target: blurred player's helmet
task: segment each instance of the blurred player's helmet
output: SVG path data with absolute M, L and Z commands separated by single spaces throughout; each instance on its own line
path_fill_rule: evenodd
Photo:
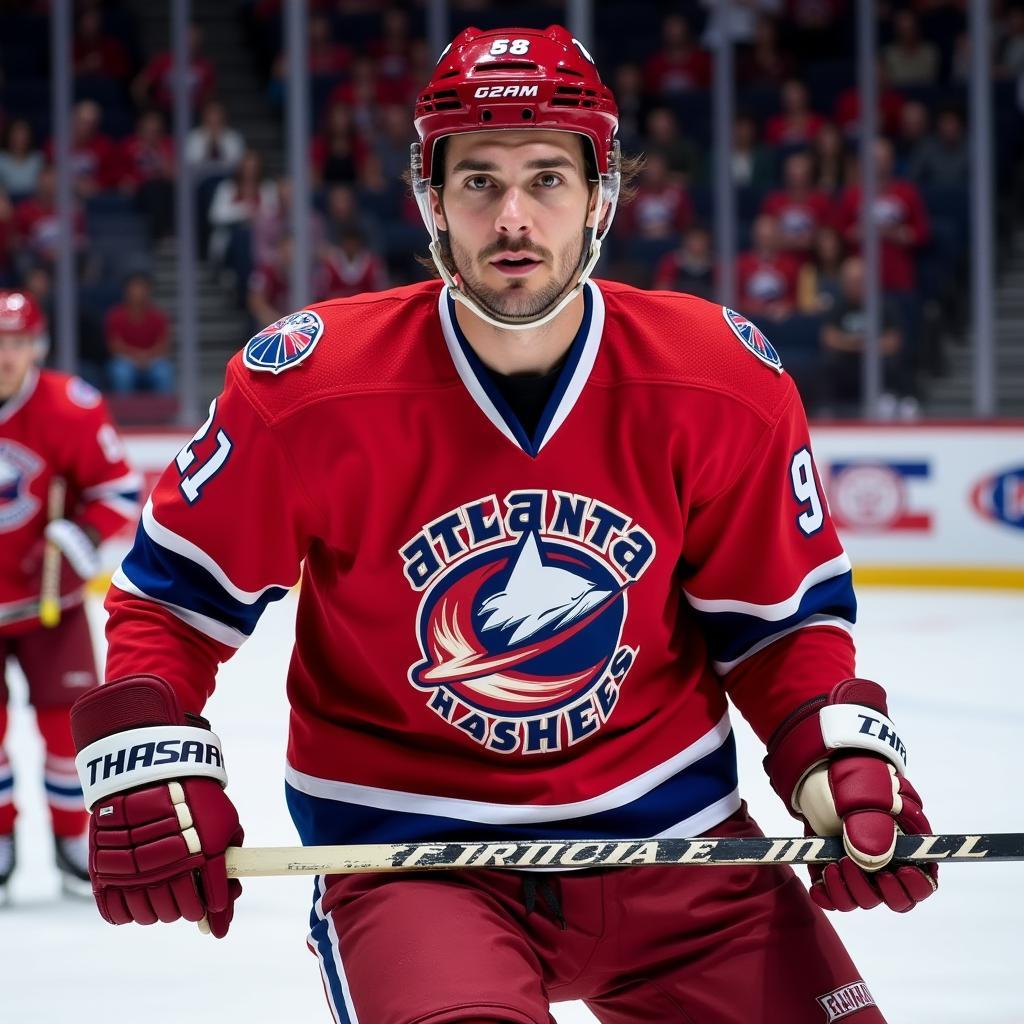
M 0 291 L 0 335 L 27 335 L 32 337 L 36 344 L 40 358 L 45 357 L 48 346 L 48 340 L 46 318 L 30 293 L 19 291 Z
M 501 328 L 524 329 L 546 323 L 556 316 L 580 291 L 600 256 L 601 243 L 612 223 L 620 186 L 620 158 L 617 140 L 618 110 L 610 89 L 602 83 L 590 54 L 566 28 L 553 25 L 544 30 L 517 28 L 494 30 L 465 29 L 443 52 L 429 82 L 417 98 L 414 121 L 420 141 L 411 146 L 411 174 L 415 197 L 431 238 L 430 253 L 451 295 L 490 323 Z M 445 264 L 431 208 L 430 188 L 443 185 L 443 148 L 437 144 L 450 134 L 523 128 L 566 131 L 582 135 L 588 142 L 588 172 L 600 188 L 600 209 L 570 289 L 543 312 L 533 317 L 500 317 L 485 311 L 460 286 Z

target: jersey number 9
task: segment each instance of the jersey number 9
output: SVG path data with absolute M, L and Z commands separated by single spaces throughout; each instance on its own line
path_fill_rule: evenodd
M 791 465 L 791 478 L 793 491 L 798 503 L 803 506 L 803 510 L 797 517 L 797 523 L 802 532 L 809 536 L 817 532 L 823 524 L 824 520 L 823 502 L 818 490 L 811 454 L 807 448 L 802 448 L 794 454 Z

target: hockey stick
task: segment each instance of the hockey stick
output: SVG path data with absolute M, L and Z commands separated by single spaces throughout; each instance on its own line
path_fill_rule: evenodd
M 61 551 L 54 542 L 47 540 L 44 548 L 39 612 L 41 624 L 47 628 L 54 628 L 59 624 L 61 616 L 60 599 Z M 50 482 L 47 501 L 47 522 L 53 522 L 63 516 L 66 497 L 66 482 L 62 477 L 54 476 Z
M 841 837 L 736 838 L 674 838 L 647 840 L 591 840 L 515 841 L 487 843 L 443 843 L 261 848 L 230 847 L 225 854 L 228 877 L 320 874 L 477 868 L 563 868 L 690 864 L 720 866 L 790 864 L 819 864 L 838 860 L 845 855 Z M 894 860 L 910 863 L 1024 860 L 1024 833 L 905 835 L 898 836 Z

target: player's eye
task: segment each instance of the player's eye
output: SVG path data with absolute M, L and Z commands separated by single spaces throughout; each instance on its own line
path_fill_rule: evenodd
M 538 176 L 537 182 L 542 188 L 547 189 L 554 188 L 562 182 L 561 176 L 552 172 L 546 172 Z
M 464 187 L 472 191 L 483 191 L 489 186 L 489 179 L 482 175 L 474 175 L 464 180 Z

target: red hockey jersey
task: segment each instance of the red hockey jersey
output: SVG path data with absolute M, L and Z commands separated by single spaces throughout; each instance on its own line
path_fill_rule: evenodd
M 743 316 L 691 296 L 592 282 L 585 289 L 585 315 L 536 432 L 528 437 L 461 332 L 450 299 L 436 282 L 320 304 L 262 330 L 228 366 L 225 388 L 203 426 L 160 479 L 108 598 L 108 679 L 149 672 L 168 678 L 188 710 L 199 711 L 213 689 L 216 666 L 251 634 L 263 609 L 302 579 L 288 687 L 292 709 L 285 789 L 304 843 L 587 836 L 636 837 L 697 834 L 737 809 L 739 798 L 727 693 L 765 739 L 788 712 L 854 672 L 850 631 L 855 611 L 849 563 L 832 526 L 813 464 L 802 406 L 769 341 Z
M 20 632 L 37 624 L 41 574 L 37 566 L 26 572 L 26 557 L 41 540 L 47 520 L 47 501 L 50 481 L 57 475 L 66 480 L 65 516 L 104 540 L 138 517 L 140 479 L 130 468 L 100 392 L 79 378 L 52 371 L 31 370 L 19 391 L 0 407 L 0 633 Z M 67 607 L 82 602 L 82 584 L 66 573 L 61 605 Z

